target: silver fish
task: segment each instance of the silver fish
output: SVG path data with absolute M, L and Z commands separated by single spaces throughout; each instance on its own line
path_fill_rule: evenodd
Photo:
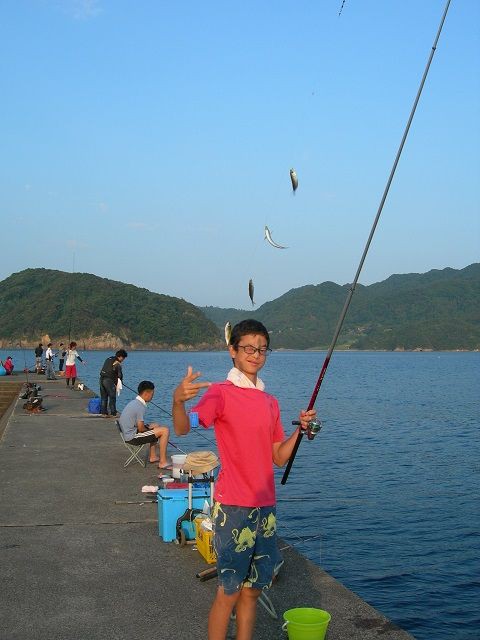
M 271 233 L 268 227 L 268 226 L 265 225 L 265 229 L 264 234 L 265 232 L 265 238 L 273 247 L 281 249 L 285 249 L 289 247 L 286 247 L 275 243 L 271 235 Z
M 230 340 L 232 331 L 232 326 L 229 320 L 225 325 L 224 330 L 225 339 L 227 346 L 230 344 Z
M 290 175 L 292 186 L 293 191 L 295 194 L 295 192 L 298 187 L 298 180 L 297 175 L 295 169 L 291 168 L 293 169 L 290 169 Z
M 255 306 L 254 297 L 254 286 L 253 281 L 254 280 L 250 279 L 248 285 L 248 290 L 249 296 L 251 300 L 253 306 Z

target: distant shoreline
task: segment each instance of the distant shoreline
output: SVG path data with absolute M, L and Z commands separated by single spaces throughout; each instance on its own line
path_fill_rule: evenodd
M 442 349 L 420 348 L 412 349 L 401 349 L 399 348 L 391 350 L 387 349 L 356 349 L 336 348 L 334 352 L 349 353 L 451 353 L 479 353 L 480 349 Z M 185 348 L 134 348 L 124 345 L 123 348 L 130 352 L 153 352 L 176 353 L 185 353 L 222 352 L 227 350 L 224 348 L 214 348 L 216 347 L 198 349 L 193 346 Z M 272 351 L 279 353 L 293 353 L 297 352 L 302 353 L 306 353 L 310 352 L 317 353 L 327 352 L 329 347 L 319 348 L 292 349 L 290 348 L 273 348 Z M 20 347 L 17 342 L 16 346 L 8 345 L 4 345 L 0 339 L 0 350 L 7 351 L 33 351 L 38 344 L 37 342 L 32 346 L 27 345 Z M 116 351 L 117 347 L 81 347 L 81 340 L 77 345 L 78 351 L 91 351 L 95 352 L 110 351 Z

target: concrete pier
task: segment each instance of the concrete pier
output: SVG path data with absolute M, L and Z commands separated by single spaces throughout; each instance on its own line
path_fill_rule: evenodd
M 34 374 L 31 379 L 42 384 L 43 405 L 48 410 L 39 415 L 28 415 L 23 409 L 23 400 L 14 401 L 11 412 L 0 421 L 0 537 L 2 596 L 0 600 L 0 639 L 5 640 L 171 640 L 190 638 L 205 639 L 207 616 L 216 587 L 215 580 L 200 584 L 194 575 L 207 566 L 194 548 L 163 542 L 158 536 L 156 504 L 142 502 L 141 486 L 158 483 L 155 465 L 122 467 L 127 455 L 113 420 L 90 415 L 86 410 L 91 392 L 68 389 L 63 379 L 50 382 Z M 274 640 L 288 637 L 281 631 L 284 610 L 298 606 L 321 607 L 332 615 L 327 640 L 405 640 L 413 638 L 292 548 L 284 551 L 285 565 L 269 595 L 280 617 L 275 621 L 259 606 L 255 640 Z M 0 380 L 0 391 L 25 380 L 20 374 Z

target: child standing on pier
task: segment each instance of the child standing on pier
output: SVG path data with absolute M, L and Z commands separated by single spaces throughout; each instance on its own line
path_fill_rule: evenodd
M 253 636 L 257 600 L 262 590 L 269 587 L 276 569 L 281 562 L 276 539 L 276 519 L 273 465 L 283 466 L 290 458 L 298 433 L 298 429 L 286 440 L 281 422 L 278 401 L 264 391 L 265 386 L 257 374 L 263 368 L 269 351 L 269 333 L 262 323 L 252 320 L 244 320 L 233 327 L 229 344 L 229 352 L 234 364 L 224 383 L 195 382 L 201 374 L 188 367 L 187 375 L 176 389 L 173 398 L 173 422 L 176 435 L 188 434 L 190 427 L 184 403 L 196 397 L 202 388 L 208 387 L 208 391 L 192 410 L 198 413 L 200 423 L 204 428 L 214 425 L 221 465 L 221 469 L 215 488 L 215 503 L 213 512 L 214 536 L 219 584 L 209 616 L 208 640 L 225 640 L 231 612 L 236 608 L 237 640 L 250 640 Z M 310 412 L 301 411 L 299 419 L 302 429 L 306 429 L 310 420 L 315 418 L 316 412 L 313 408 Z
M 77 375 L 75 360 L 76 358 L 85 365 L 86 361 L 82 360 L 82 359 L 76 350 L 77 344 L 75 341 L 72 341 L 66 353 L 66 363 L 65 370 L 66 384 L 68 388 L 71 379 L 72 383 L 72 388 L 75 388 L 75 383 Z

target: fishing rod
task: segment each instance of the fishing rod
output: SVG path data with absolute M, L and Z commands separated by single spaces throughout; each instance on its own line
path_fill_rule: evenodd
M 29 385 L 28 370 L 26 360 L 25 350 L 23 346 L 21 339 L 19 342 L 19 347 L 22 349 L 24 362 L 24 371 L 26 379 L 26 384 Z
M 369 236 L 353 281 L 350 287 L 329 348 L 324 361 L 307 409 L 311 410 L 314 406 L 339 336 L 365 260 L 378 223 L 405 144 L 410 128 L 437 46 L 451 0 L 447 0 L 437 33 L 412 107 L 392 168 L 377 211 Z M 304 431 L 300 429 L 291 455 L 281 481 L 282 485 L 286 484 L 291 469 L 304 434 Z M 321 423 L 315 420 L 311 422 L 307 431 L 308 440 L 312 440 L 321 428 Z M 291 424 L 298 424 L 297 420 Z
M 172 418 L 173 417 L 171 413 L 159 405 L 152 401 L 149 403 L 156 407 L 162 411 L 167 415 Z M 210 445 L 212 444 L 209 438 L 208 438 L 199 430 L 197 430 L 196 433 L 204 438 Z M 122 381 L 122 386 L 123 386 L 137 395 L 137 391 L 127 385 Z M 176 445 L 169 440 L 169 444 L 183 453 L 186 454 L 186 452 Z
M 74 279 L 75 273 L 75 252 L 73 252 L 72 267 L 72 288 L 70 294 L 70 315 L 69 319 L 68 338 L 68 345 L 70 345 L 71 339 L 72 322 L 74 302 L 74 298 L 75 294 L 74 293 L 75 283 Z

